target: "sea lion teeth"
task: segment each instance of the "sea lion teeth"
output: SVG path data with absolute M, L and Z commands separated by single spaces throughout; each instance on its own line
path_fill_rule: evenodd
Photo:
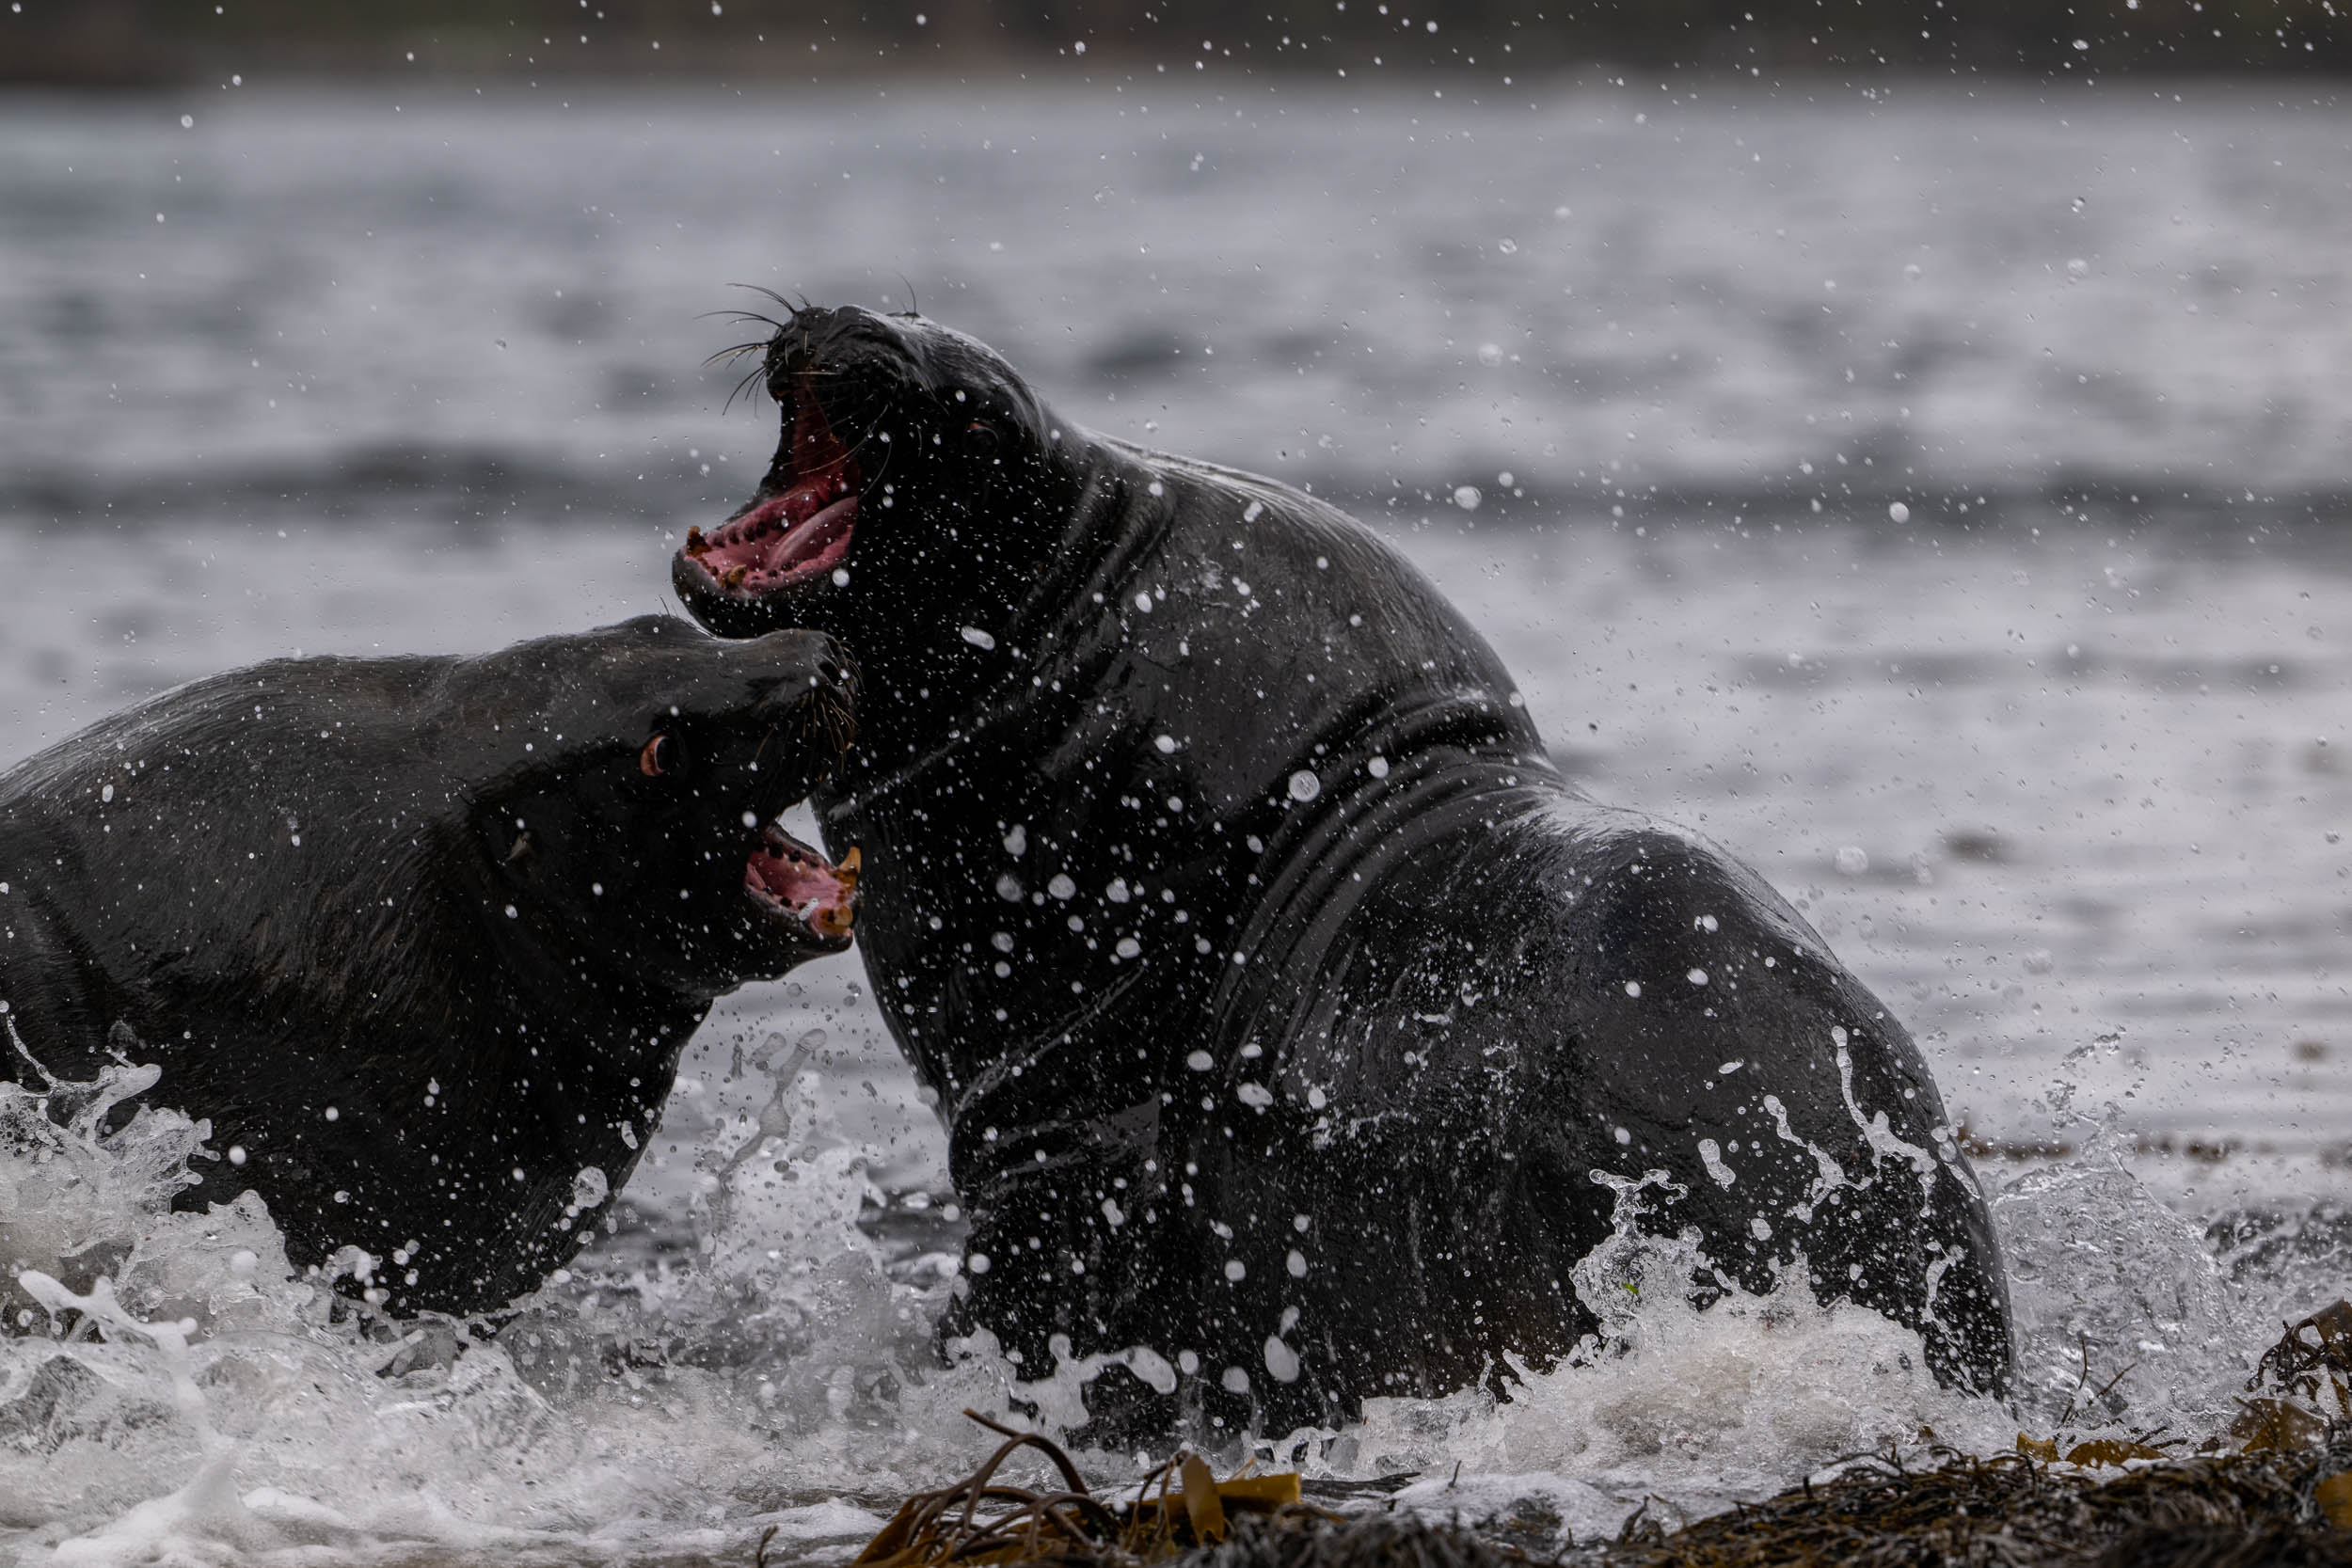
M 846 893 L 854 892 L 859 879 L 862 858 L 860 848 L 852 845 L 843 856 L 835 868 L 836 875 Z
M 688 554 L 698 558 L 708 551 L 710 546 L 700 527 L 696 525 L 689 528 L 684 548 Z
M 682 546 L 673 560 L 674 578 L 683 595 L 757 596 L 803 579 L 830 581 L 847 559 L 854 531 L 862 474 L 852 449 L 833 433 L 813 392 L 804 388 L 786 409 L 786 440 L 757 495 L 719 531 L 716 550 Z M 723 563 L 730 558 L 748 555 L 748 573 Z

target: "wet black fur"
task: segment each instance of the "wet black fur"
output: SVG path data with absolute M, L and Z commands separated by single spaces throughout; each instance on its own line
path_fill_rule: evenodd
M 647 617 L 588 633 L 540 639 L 478 657 L 288 658 L 194 682 L 95 725 L 0 777 L 0 991 L 23 1050 L 0 1041 L 0 1078 L 87 1078 L 116 1051 L 164 1069 L 144 1101 L 211 1119 L 215 1154 L 179 1203 L 196 1209 L 252 1187 L 267 1203 L 297 1264 L 317 1264 L 347 1243 L 376 1257 L 389 1309 L 468 1311 L 502 1305 L 572 1257 L 611 1201 L 574 1185 L 590 1166 L 617 1193 L 651 1134 L 683 1045 L 716 996 L 841 944 L 753 908 L 742 877 L 763 824 L 825 775 L 849 745 L 852 674 L 830 639 L 799 631 L 726 643 L 675 618 Z M 668 771 L 648 777 L 640 755 L 655 734 L 670 736 Z
M 1172 1399 L 1116 1368 L 1090 1386 L 1095 1437 L 1117 1443 L 1186 1422 L 1275 1433 L 1352 1418 L 1366 1397 L 1510 1383 L 1509 1355 L 1546 1364 L 1596 1326 L 1571 1271 L 1609 1233 L 1618 1187 L 1644 1185 L 1645 1230 L 1694 1235 L 1715 1269 L 1701 1290 L 1768 1290 L 1802 1251 L 1823 1299 L 1858 1301 L 1922 1332 L 1927 1364 L 1949 1385 L 2004 1389 L 2011 1363 L 2006 1285 L 1986 1209 L 1928 1069 L 1905 1031 L 1762 879 L 1698 834 L 1585 799 L 1560 778 L 1492 650 L 1419 573 L 1358 522 L 1278 483 L 1088 435 L 1063 422 L 984 344 L 920 318 L 798 308 L 762 352 L 787 436 L 754 505 L 795 483 L 789 436 L 798 399 L 818 397 L 834 434 L 867 455 L 846 572 L 759 597 L 723 589 L 683 554 L 673 578 L 690 612 L 730 636 L 797 623 L 841 636 L 867 673 L 866 744 L 817 798 L 830 845 L 861 844 L 871 860 L 860 947 L 898 1042 L 938 1100 L 974 1235 L 946 1332 L 990 1331 L 1035 1376 L 1061 1357 L 1145 1347 L 1184 1368 Z

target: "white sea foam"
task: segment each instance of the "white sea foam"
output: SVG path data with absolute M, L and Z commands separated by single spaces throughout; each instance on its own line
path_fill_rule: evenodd
M 1705 1262 L 1692 1241 L 1639 1237 L 1630 1222 L 1638 1190 L 1625 1190 L 1616 1231 L 1574 1270 L 1575 1289 L 1601 1324 L 1561 1366 L 1543 1371 L 1514 1363 L 1519 1383 L 1506 1402 L 1474 1389 L 1438 1400 L 1372 1400 L 1361 1423 L 1301 1455 L 1310 1469 L 1360 1478 L 1419 1471 L 1425 1478 L 1398 1495 L 1399 1506 L 1472 1520 L 1546 1518 L 1579 1540 L 1614 1532 L 1640 1508 L 1669 1524 L 1774 1492 L 1799 1477 L 1851 1457 L 1939 1442 L 1979 1451 L 2008 1446 L 2017 1428 L 2000 1402 L 1941 1389 L 1927 1370 L 1918 1336 L 1863 1307 L 1818 1303 L 1801 1265 L 1762 1297 L 1736 1290 L 1701 1310 L 1690 1284 Z
M 592 1551 L 735 1557 L 771 1524 L 786 1555 L 833 1555 L 879 1527 L 883 1497 L 961 1475 L 992 1441 L 959 1417 L 966 1406 L 1064 1433 L 1082 1418 L 1085 1379 L 1115 1361 L 1161 1385 L 1171 1370 L 1147 1352 L 1093 1357 L 1024 1385 L 983 1336 L 943 1365 L 933 1338 L 953 1260 L 938 1255 L 892 1266 L 854 1221 L 872 1197 L 867 1149 L 791 1130 L 817 1124 L 818 1077 L 771 1036 L 767 1103 L 719 1118 L 702 1140 L 696 1233 L 671 1255 L 583 1271 L 503 1321 L 365 1326 L 319 1277 L 298 1277 L 257 1198 L 199 1215 L 168 1212 L 206 1130 L 173 1113 L 119 1108 L 153 1081 L 151 1069 L 113 1066 L 91 1083 L 0 1088 L 0 1184 L 17 1335 L 0 1340 L 0 1549 L 55 1564 L 306 1564 L 493 1549 L 525 1562 Z M 1354 1427 L 1274 1439 L 1271 1457 L 1333 1480 L 1416 1474 L 1399 1507 L 1585 1539 L 1614 1532 L 1636 1509 L 1671 1525 L 1855 1457 L 1936 1442 L 1980 1453 L 2008 1449 L 2018 1431 L 2214 1428 L 2272 1304 L 2229 1285 L 2199 1232 L 2097 1150 L 2015 1180 L 1994 1203 L 2016 1277 L 2022 1388 L 2016 1408 L 1938 1387 L 1915 1336 L 1864 1308 L 1819 1304 L 1799 1268 L 1770 1293 L 1692 1305 L 1693 1243 L 1635 1235 L 1629 1185 L 1616 1234 L 1579 1265 L 1573 1283 L 1602 1326 L 1559 1367 L 1519 1367 L 1512 1398 L 1375 1399 Z M 1108 1484 L 1134 1474 L 1136 1456 L 1089 1453 L 1088 1473 Z
M 621 1288 L 545 1292 L 502 1325 L 438 1320 L 367 1329 L 317 1276 L 298 1277 L 257 1198 L 199 1215 L 167 1212 L 204 1129 L 173 1113 L 144 1110 L 110 1132 L 107 1109 L 151 1085 L 152 1069 L 117 1066 L 89 1084 L 0 1088 L 0 1185 L 18 1335 L 0 1340 L 0 1549 L 63 1563 L 316 1560 L 315 1552 L 653 1542 L 690 1554 L 739 1545 L 740 1530 L 791 1504 L 797 1537 L 860 1534 L 879 1522 L 835 1505 L 807 1513 L 845 1475 L 878 1490 L 922 1483 L 968 1464 L 963 1405 L 1004 1406 L 1008 1368 L 976 1359 L 952 1369 L 935 1364 L 929 1331 L 944 1289 L 894 1283 L 853 1223 L 865 1188 L 855 1149 L 821 1148 L 803 1161 L 739 1159 L 729 1170 L 732 1222 L 694 1266 L 645 1268 Z

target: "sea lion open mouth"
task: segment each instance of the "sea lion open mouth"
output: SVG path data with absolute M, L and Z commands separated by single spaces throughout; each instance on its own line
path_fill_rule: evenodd
M 1067 514 L 1069 474 L 1051 460 L 1065 436 L 1041 401 L 982 345 L 919 319 L 803 308 L 772 325 L 774 335 L 724 351 L 719 357 L 758 356 L 758 369 L 743 382 L 776 401 L 780 416 L 775 452 L 747 501 L 715 530 L 691 531 L 672 562 L 672 583 L 686 610 L 709 627 L 738 638 L 791 626 L 828 630 L 876 590 L 958 648 L 976 647 L 963 627 L 992 635 L 1054 557 L 1057 542 L 1032 525 Z M 898 664 L 873 672 L 872 693 L 888 706 L 901 679 L 937 692 L 952 670 Z M 976 589 L 987 604 L 905 595 L 904 584 L 930 579 Z M 865 628 L 852 641 L 866 660 Z
M 860 469 L 852 454 L 831 429 L 806 372 L 796 378 L 788 450 L 790 468 L 786 485 L 753 503 L 706 536 L 699 528 L 690 528 L 681 561 L 708 579 L 704 590 L 752 599 L 834 571 L 848 554 L 859 505 Z
M 812 847 L 771 824 L 764 832 L 761 846 L 748 859 L 743 877 L 748 895 L 770 917 L 803 929 L 835 951 L 848 945 L 855 918 L 861 854 L 852 847 L 836 865 Z

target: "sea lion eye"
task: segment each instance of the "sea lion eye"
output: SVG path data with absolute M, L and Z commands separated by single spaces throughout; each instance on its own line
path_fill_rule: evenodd
M 1000 449 L 1002 442 L 1001 435 L 991 425 L 984 421 L 975 420 L 966 427 L 962 436 L 962 444 L 966 451 L 976 456 L 986 457 L 994 455 Z
M 673 736 L 665 732 L 654 735 L 641 750 L 639 760 L 641 771 L 648 777 L 660 776 L 675 771 L 683 762 L 682 749 Z

